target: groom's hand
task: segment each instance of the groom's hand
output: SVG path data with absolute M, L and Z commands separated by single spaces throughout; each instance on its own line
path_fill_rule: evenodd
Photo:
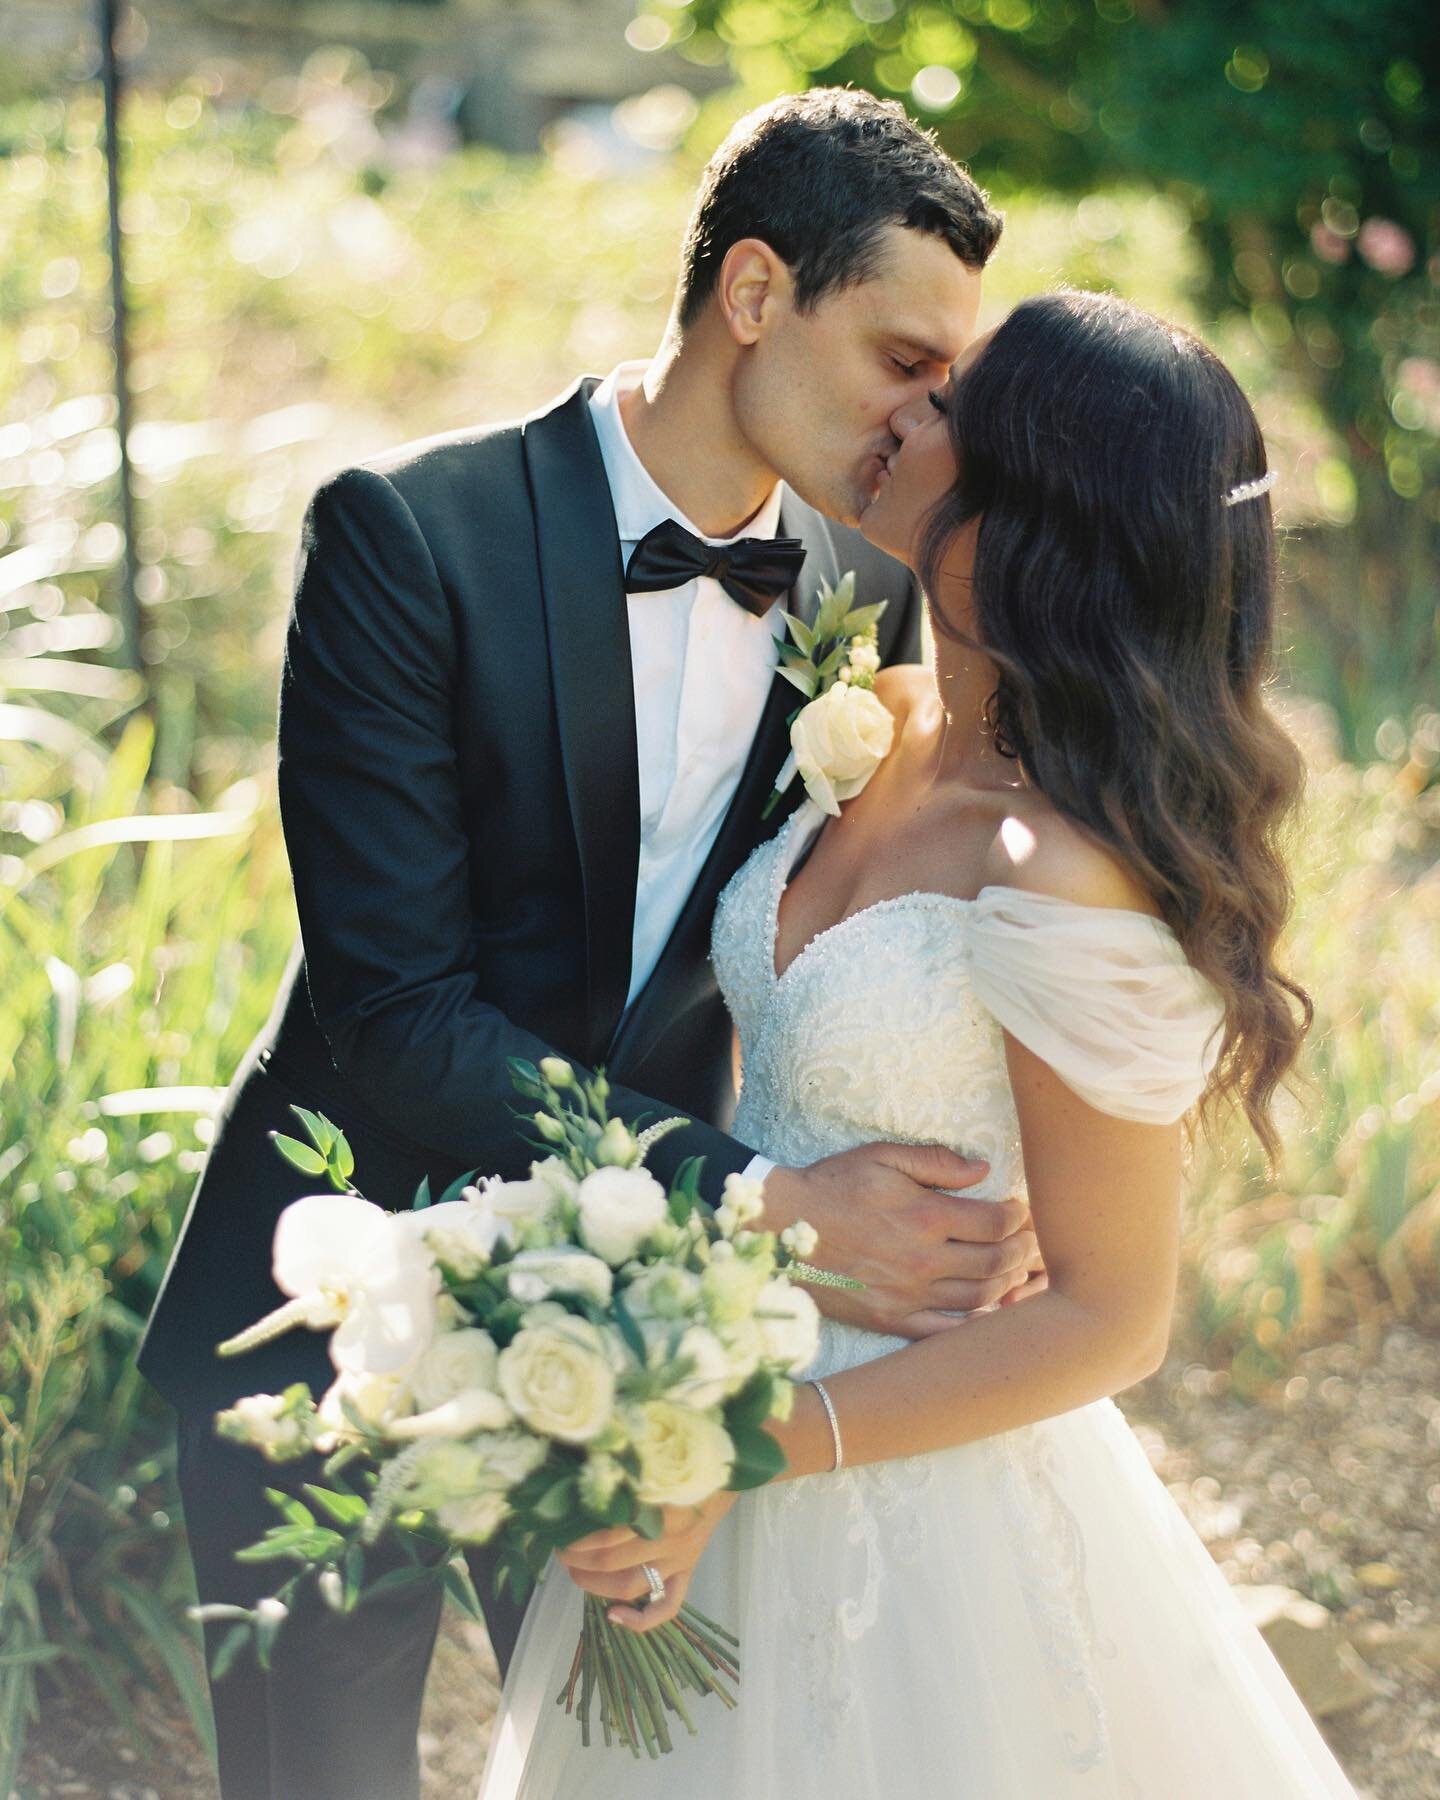
M 810 1286 L 809 1291 L 825 1315 L 883 1333 L 923 1338 L 962 1322 L 952 1315 L 987 1306 L 1023 1289 L 1037 1290 L 1034 1272 L 1042 1266 L 1028 1208 L 1017 1199 L 993 1200 L 939 1190 L 969 1188 L 985 1178 L 989 1166 L 939 1147 L 879 1143 L 836 1154 L 801 1169 L 777 1167 L 765 1176 L 765 1228 L 777 1231 L 801 1218 L 809 1221 L 820 1237 L 814 1264 L 864 1282 L 863 1291 Z

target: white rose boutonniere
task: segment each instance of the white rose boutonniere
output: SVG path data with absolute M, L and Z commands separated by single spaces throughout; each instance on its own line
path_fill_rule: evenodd
M 798 772 L 811 799 L 831 816 L 839 815 L 840 803 L 861 791 L 892 746 L 892 716 L 872 690 L 880 662 L 877 639 L 878 622 L 888 602 L 854 608 L 855 577 L 852 570 L 832 590 L 822 582 L 820 606 L 813 626 L 788 613 L 784 615 L 792 641 L 780 643 L 781 662 L 776 672 L 806 696 L 807 703 L 790 716 L 791 752 L 779 773 L 763 814 L 767 818 Z

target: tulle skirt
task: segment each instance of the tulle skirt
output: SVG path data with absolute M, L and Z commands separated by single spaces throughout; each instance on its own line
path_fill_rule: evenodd
M 1050 1421 L 942 1453 L 780 1483 L 742 1496 L 714 1533 L 690 1590 L 695 1606 L 740 1635 L 741 1699 L 733 1713 L 712 1697 L 694 1702 L 695 1737 L 674 1720 L 675 1751 L 653 1762 L 594 1739 L 582 1749 L 578 1724 L 555 1700 L 569 1676 L 583 1599 L 564 1569 L 553 1562 L 531 1603 L 503 1697 L 482 1788 L 483 1800 L 745 1800 L 1119 1800 L 1317 1800 L 1354 1793 L 1281 1670 L 1110 1400 Z

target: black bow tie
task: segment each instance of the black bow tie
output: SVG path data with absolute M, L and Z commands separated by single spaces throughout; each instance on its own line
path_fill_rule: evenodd
M 666 520 L 648 532 L 636 545 L 625 570 L 626 592 L 662 591 L 678 587 L 699 576 L 712 576 L 736 602 L 757 618 L 766 612 L 778 595 L 793 587 L 806 556 L 803 540 L 791 538 L 743 538 L 724 545 L 710 545 L 674 520 Z

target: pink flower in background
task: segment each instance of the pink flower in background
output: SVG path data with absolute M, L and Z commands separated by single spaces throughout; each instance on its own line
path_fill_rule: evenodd
M 1395 221 L 1374 215 L 1360 226 L 1357 238 L 1358 253 L 1371 268 L 1392 278 L 1403 276 L 1413 267 L 1416 259 L 1416 246 L 1410 234 Z
M 1311 228 L 1310 239 L 1312 250 L 1321 260 L 1334 264 L 1342 263 L 1348 259 L 1350 252 L 1349 240 L 1320 221 Z

